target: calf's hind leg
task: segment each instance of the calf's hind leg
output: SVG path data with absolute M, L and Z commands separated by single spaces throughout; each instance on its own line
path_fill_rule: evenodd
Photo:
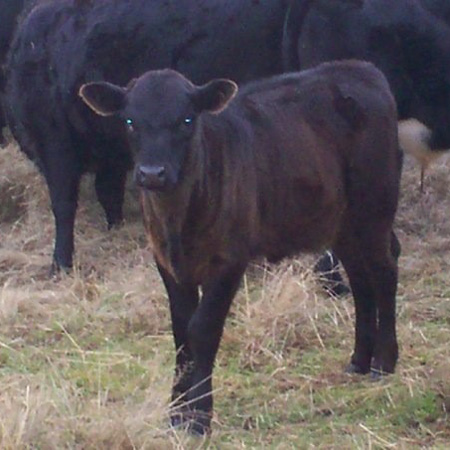
M 326 251 L 320 258 L 314 267 L 314 271 L 319 274 L 321 282 L 323 283 L 323 287 L 331 294 L 336 297 L 348 294 L 350 290 L 345 284 L 339 271 L 339 261 L 333 251 Z M 394 232 L 392 232 L 391 253 L 395 259 L 398 259 L 401 251 L 401 246 Z
M 386 226 L 367 225 L 363 231 L 359 230 L 358 234 L 354 233 L 339 240 L 334 249 L 341 260 L 348 275 L 354 298 L 356 318 L 355 329 L 355 345 L 349 368 L 349 372 L 381 374 L 394 372 L 398 357 L 398 346 L 396 337 L 395 318 L 395 312 L 397 281 L 397 261 L 393 254 L 398 252 L 393 249 L 398 242 L 392 232 L 386 230 Z

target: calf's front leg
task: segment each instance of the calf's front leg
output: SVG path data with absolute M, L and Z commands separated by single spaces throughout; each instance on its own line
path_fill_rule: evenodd
M 174 382 L 172 391 L 171 420 L 173 426 L 180 425 L 183 421 L 183 410 L 187 401 L 186 395 L 191 387 L 192 383 L 193 358 L 191 348 L 188 339 L 188 325 L 198 305 L 199 297 L 198 289 L 194 284 L 178 283 L 170 273 L 157 263 L 157 267 L 168 293 L 172 324 L 172 329 L 175 343 L 176 355 L 176 360 Z
M 245 265 L 240 264 L 221 270 L 220 274 L 203 284 L 203 295 L 201 301 L 189 322 L 188 331 L 188 341 L 193 360 L 193 366 L 191 382 L 191 387 L 186 396 L 188 401 L 183 413 L 183 419 L 191 433 L 198 434 L 204 434 L 209 432 L 213 408 L 212 381 L 212 375 L 214 363 L 222 335 L 226 317 L 245 270 Z

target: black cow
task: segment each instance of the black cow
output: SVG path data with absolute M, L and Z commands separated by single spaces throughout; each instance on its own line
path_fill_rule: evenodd
M 401 160 L 398 147 L 396 106 L 385 78 L 373 65 L 355 61 L 327 64 L 302 73 L 288 74 L 249 84 L 236 95 L 237 85 L 222 78 L 198 87 L 177 72 L 170 70 L 148 72 L 125 88 L 105 82 L 84 85 L 79 93 L 90 107 L 102 116 L 113 116 L 128 126 L 128 138 L 135 151 L 135 178 L 141 189 L 141 201 L 146 228 L 158 267 L 168 293 L 176 348 L 176 369 L 173 400 L 176 405 L 172 420 L 174 424 L 184 423 L 194 432 L 203 433 L 209 429 L 212 411 L 212 370 L 228 310 L 247 265 L 253 258 L 264 256 L 273 261 L 305 251 L 331 246 L 342 261 L 348 273 L 356 305 L 355 347 L 349 368 L 350 372 L 373 373 L 393 372 L 398 355 L 395 325 L 395 301 L 397 281 L 396 240 L 392 228 L 398 197 Z
M 353 58 L 371 61 L 382 70 L 389 82 L 398 106 L 400 140 L 401 148 L 418 158 L 421 164 L 421 190 L 423 186 L 424 172 L 429 163 L 450 147 L 450 29 L 441 18 L 445 18 L 445 9 L 438 10 L 438 6 L 444 6 L 450 2 L 434 0 L 365 0 L 361 8 L 348 8 L 345 4 L 336 2 L 299 0 L 299 4 L 308 10 L 306 14 L 298 15 L 299 8 L 291 13 L 286 24 L 283 44 L 285 68 L 289 70 L 309 68 L 325 61 Z M 340 276 L 336 271 L 336 259 L 324 257 L 319 261 L 318 268 L 328 271 L 331 282 L 340 281 Z M 331 288 L 335 293 L 346 292 L 345 286 L 339 283 Z
M 48 184 L 56 226 L 56 239 L 53 266 L 67 268 L 72 265 L 73 233 L 80 176 L 89 169 L 96 172 L 95 188 L 98 198 L 105 211 L 109 227 L 121 222 L 124 185 L 127 170 L 131 165 L 123 124 L 114 119 L 106 121 L 93 120 L 93 114 L 77 96 L 79 85 L 89 81 L 108 80 L 121 84 L 149 69 L 170 67 L 178 69 L 199 83 L 221 76 L 243 81 L 282 72 L 281 51 L 282 31 L 289 0 L 267 0 L 262 2 L 251 0 L 179 0 L 171 2 L 164 0 L 91 0 L 51 0 L 40 2 L 23 20 L 12 44 L 8 59 L 7 76 L 7 115 L 13 134 L 26 154 L 39 166 Z
M 3 129 L 6 125 L 6 121 L 4 116 L 3 103 L 3 93 L 5 81 L 4 76 L 4 70 L 3 66 L 5 62 L 6 56 L 19 15 L 27 2 L 24 0 L 0 0 L 0 145 L 4 144 Z

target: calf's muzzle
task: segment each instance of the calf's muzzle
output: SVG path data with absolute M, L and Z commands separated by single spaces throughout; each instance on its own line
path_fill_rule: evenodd
M 135 171 L 135 181 L 137 185 L 142 188 L 151 190 L 154 189 L 161 189 L 165 187 L 167 182 L 167 175 L 165 167 L 160 166 L 137 165 Z

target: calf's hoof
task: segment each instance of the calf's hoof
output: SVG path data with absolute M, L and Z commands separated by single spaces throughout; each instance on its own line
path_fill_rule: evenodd
M 369 370 L 355 363 L 352 362 L 346 367 L 345 372 L 349 374 L 357 374 L 364 375 L 370 373 L 370 379 L 373 381 L 377 381 L 382 379 L 388 375 L 394 372 L 392 371 L 390 372 L 372 367 Z
M 386 372 L 371 368 L 370 373 L 370 379 L 373 381 L 379 381 L 389 374 Z
M 346 367 L 345 372 L 349 374 L 358 374 L 363 375 L 369 373 L 370 369 L 356 363 L 352 362 L 350 362 L 350 364 Z
M 394 368 L 387 370 L 381 366 L 376 366 L 372 365 L 370 369 L 370 376 L 371 380 L 376 381 L 380 380 L 393 373 L 394 373 Z
M 203 436 L 211 433 L 211 414 L 203 412 L 190 410 L 188 411 L 181 411 L 176 413 L 172 413 L 171 418 L 171 426 L 176 429 L 180 429 L 184 430 L 190 434 L 194 436 Z

